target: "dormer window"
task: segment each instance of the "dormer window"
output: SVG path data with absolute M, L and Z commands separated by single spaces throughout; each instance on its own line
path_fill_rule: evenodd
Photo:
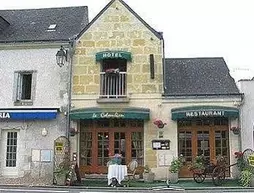
M 56 30 L 56 26 L 58 25 L 54 24 L 50 24 L 47 30 L 48 31 L 55 31 Z

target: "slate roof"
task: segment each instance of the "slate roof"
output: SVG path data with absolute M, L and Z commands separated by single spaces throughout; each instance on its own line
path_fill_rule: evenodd
M 10 25 L 1 30 L 0 31 L 0 42 L 16 42 L 25 41 L 23 42 L 32 41 L 64 41 L 69 39 L 81 32 L 84 27 L 88 24 L 88 6 L 79 6 L 77 7 L 70 7 L 52 8 L 32 9 L 10 10 L 0 10 L 0 16 L 6 20 Z M 57 24 L 56 25 L 55 31 L 47 31 L 48 27 L 53 24 Z
M 139 21 L 145 26 L 159 39 L 163 39 L 163 37 L 162 32 L 159 32 L 157 31 L 153 28 L 140 17 L 131 7 L 122 0 L 119 0 L 119 2 L 123 4 Z M 81 37 L 83 33 L 88 30 L 93 23 L 106 11 L 115 1 L 116 0 L 112 0 L 98 13 L 92 20 L 82 31 L 79 35 L 78 37 Z
M 239 91 L 233 78 L 229 75 L 229 70 L 223 58 L 219 57 L 217 58 L 165 58 L 165 91 L 164 95 L 171 96 L 205 95 L 230 95 L 239 94 Z

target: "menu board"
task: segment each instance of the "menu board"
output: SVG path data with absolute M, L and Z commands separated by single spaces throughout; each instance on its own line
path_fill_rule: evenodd
M 169 150 L 170 148 L 170 140 L 153 140 L 152 142 L 152 146 L 153 150 Z

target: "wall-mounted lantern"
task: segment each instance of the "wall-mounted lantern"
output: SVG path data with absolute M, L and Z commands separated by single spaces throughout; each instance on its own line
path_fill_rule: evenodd
M 67 50 L 64 49 L 62 45 L 59 51 L 58 51 L 56 55 L 56 59 L 57 65 L 61 66 L 60 67 L 64 66 L 64 65 L 67 60 Z

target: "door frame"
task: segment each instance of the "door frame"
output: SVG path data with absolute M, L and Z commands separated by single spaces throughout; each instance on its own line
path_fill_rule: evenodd
M 129 163 L 132 159 L 132 153 L 131 155 L 132 147 L 132 143 L 131 134 L 134 132 L 141 132 L 144 139 L 144 124 L 142 125 L 143 127 L 139 126 L 132 126 L 127 119 L 126 122 L 126 126 L 124 127 L 114 127 L 110 126 L 104 127 L 99 125 L 95 123 L 92 124 L 88 127 L 84 127 L 83 129 L 80 125 L 80 131 L 83 130 L 86 132 L 91 132 L 92 134 L 92 156 L 91 165 L 83 165 L 79 164 L 80 166 L 81 176 L 85 176 L 85 174 L 99 173 L 99 174 L 103 173 L 107 173 L 107 166 L 98 166 L 98 136 L 97 138 L 98 132 L 108 132 L 109 136 L 109 153 L 113 154 L 114 148 L 114 133 L 117 132 L 124 132 L 125 134 L 125 148 L 126 152 L 125 159 L 126 163 Z M 80 156 L 81 146 L 81 142 L 79 145 L 79 154 Z M 82 137 L 81 133 L 79 137 Z
M 191 125 L 181 126 L 179 126 L 177 130 L 178 134 L 182 131 L 186 131 L 191 132 L 191 136 L 192 162 L 195 157 L 196 157 L 198 152 L 197 137 L 197 132 L 200 131 L 209 131 L 209 138 L 210 158 L 210 162 L 216 163 L 216 156 L 215 137 L 216 137 L 215 134 L 216 131 L 226 131 L 227 133 L 227 138 L 229 139 L 228 125 L 202 125 L 192 124 L 195 123 L 195 120 L 191 120 Z M 192 177 L 192 173 L 189 171 L 188 167 L 189 167 L 191 163 L 189 162 L 187 162 L 185 166 L 184 165 L 180 171 L 179 177 Z M 179 154 L 181 153 L 179 147 L 179 143 L 178 145 L 178 150 Z M 228 154 L 229 156 L 229 140 L 228 142 Z M 230 158 L 228 157 L 228 160 L 225 161 L 229 161 Z

